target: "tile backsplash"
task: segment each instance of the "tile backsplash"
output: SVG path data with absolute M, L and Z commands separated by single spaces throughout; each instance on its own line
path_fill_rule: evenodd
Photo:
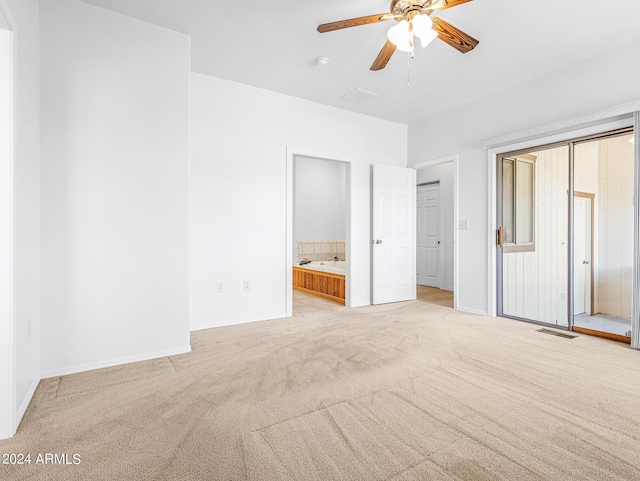
M 324 261 L 333 260 L 336 256 L 340 261 L 345 260 L 345 240 L 306 240 L 297 242 L 297 253 L 296 257 L 300 263 L 306 256 L 312 261 Z

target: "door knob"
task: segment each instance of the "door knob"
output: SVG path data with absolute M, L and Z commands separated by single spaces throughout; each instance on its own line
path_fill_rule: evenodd
M 583 264 L 589 264 L 589 261 L 587 260 L 583 260 Z

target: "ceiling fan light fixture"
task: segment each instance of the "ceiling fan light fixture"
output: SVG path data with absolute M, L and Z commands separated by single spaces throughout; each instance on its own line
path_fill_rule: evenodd
M 424 48 L 437 38 L 438 34 L 432 28 L 432 21 L 430 17 L 426 15 L 422 14 L 418 14 L 413 18 L 412 22 L 413 26 L 412 30 L 415 36 L 420 38 L 422 47 Z
M 411 30 L 409 22 L 405 20 L 401 20 L 398 24 L 389 29 L 388 36 L 389 41 L 395 45 L 398 50 L 406 52 L 413 52 L 413 34 Z

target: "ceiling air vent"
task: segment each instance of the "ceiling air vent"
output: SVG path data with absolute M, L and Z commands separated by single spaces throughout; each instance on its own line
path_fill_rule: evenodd
M 361 104 L 380 95 L 379 93 L 360 88 L 356 88 L 339 97 L 343 100 L 349 101 L 355 103 Z

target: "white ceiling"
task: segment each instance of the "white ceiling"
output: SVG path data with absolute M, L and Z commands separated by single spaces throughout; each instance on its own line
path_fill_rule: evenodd
M 88 3 L 188 34 L 191 38 L 193 71 L 210 75 L 402 123 L 411 123 L 479 99 L 490 94 L 640 39 L 640 0 L 558 0 L 553 2 L 528 0 L 477 0 L 434 14 L 481 41 L 476 49 L 464 55 L 438 39 L 425 49 L 417 48 L 415 58 L 410 63 L 406 53 L 396 52 L 384 71 L 373 72 L 368 69 L 386 40 L 386 32 L 395 22 L 385 22 L 321 34 L 315 30 L 318 24 L 389 11 L 390 0 L 275 0 L 254 2 L 209 0 L 82 0 Z M 380 96 L 360 105 L 339 98 L 356 87 L 378 92 Z M 325 69 L 316 68 L 312 62 L 316 56 L 327 56 L 331 61 Z

